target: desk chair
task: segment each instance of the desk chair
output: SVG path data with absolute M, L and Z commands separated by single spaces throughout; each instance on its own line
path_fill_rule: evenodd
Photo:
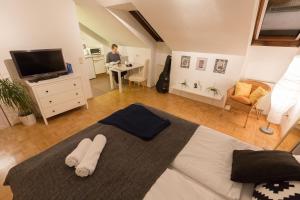
M 128 76 L 129 86 L 131 86 L 132 81 L 133 83 L 137 83 L 138 85 L 142 85 L 144 87 L 146 86 L 147 74 L 147 69 L 149 64 L 149 60 L 146 60 L 143 67 L 135 72 L 136 73 L 133 73 Z

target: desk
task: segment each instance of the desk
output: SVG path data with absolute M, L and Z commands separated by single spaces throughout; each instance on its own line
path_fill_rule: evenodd
M 125 67 L 127 66 L 123 64 L 121 65 L 114 65 L 114 66 L 109 68 L 109 72 L 110 80 L 111 89 L 114 89 L 113 77 L 112 76 L 112 71 L 114 71 L 118 73 L 119 91 L 121 94 L 122 92 L 122 86 L 121 73 L 125 71 L 129 71 L 135 69 L 141 68 L 144 66 L 140 64 L 133 64 L 133 66 L 131 67 Z

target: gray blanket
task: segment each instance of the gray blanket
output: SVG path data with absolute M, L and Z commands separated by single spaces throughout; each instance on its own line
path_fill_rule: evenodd
M 39 154 L 25 161 L 11 169 L 6 177 L 5 184 L 11 187 L 15 200 L 103 200 L 141 200 L 159 177 L 165 170 L 188 141 L 196 129 L 198 125 L 178 118 L 166 113 L 150 108 L 152 111 L 162 117 L 167 118 L 171 121 L 171 125 L 150 141 L 144 141 L 113 126 L 99 124 L 95 124 Z M 67 167 L 64 163 L 65 157 L 74 149 L 81 139 L 88 137 L 92 139 L 96 134 L 104 134 L 107 138 L 107 143 L 101 155 L 96 169 L 93 175 L 86 178 L 81 178 L 75 175 L 73 168 Z

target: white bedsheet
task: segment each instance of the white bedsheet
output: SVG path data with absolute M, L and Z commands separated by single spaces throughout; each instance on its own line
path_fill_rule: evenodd
M 168 168 L 160 177 L 148 192 L 144 198 L 144 200 L 227 200 L 226 198 L 219 195 L 216 192 L 212 191 L 201 184 L 174 169 Z M 252 200 L 253 184 L 244 184 L 242 190 L 240 200 Z
M 220 196 L 214 192 L 208 189 L 177 171 L 172 169 L 167 169 L 156 182 L 148 192 L 144 198 L 144 200 L 226 200 L 225 198 Z
M 171 165 L 160 177 L 148 192 L 143 200 L 225 200 L 229 199 L 244 200 L 251 200 L 253 185 L 249 184 L 242 184 L 230 181 L 232 158 L 232 153 L 234 149 L 244 149 L 261 150 L 261 149 L 252 145 L 245 143 L 234 138 L 204 126 L 202 126 L 197 129 L 195 133 L 187 144 L 175 159 Z
M 232 154 L 233 150 L 249 149 L 258 150 L 258 148 L 240 141 L 234 138 L 209 128 L 202 126 L 200 126 L 187 144 L 179 154 L 171 165 L 177 170 L 186 175 L 192 178 L 204 186 L 229 199 L 239 200 L 243 184 L 230 181 L 232 161 Z

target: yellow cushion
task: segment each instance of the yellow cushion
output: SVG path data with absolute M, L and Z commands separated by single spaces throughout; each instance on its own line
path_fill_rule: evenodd
M 249 98 L 252 104 L 256 102 L 257 100 L 263 96 L 265 96 L 267 93 L 267 91 L 261 87 L 259 87 L 253 91 L 250 95 Z
M 252 85 L 247 83 L 241 82 L 237 82 L 236 86 L 235 87 L 235 94 L 233 95 L 238 96 L 242 96 L 249 97 L 250 93 L 251 93 Z

